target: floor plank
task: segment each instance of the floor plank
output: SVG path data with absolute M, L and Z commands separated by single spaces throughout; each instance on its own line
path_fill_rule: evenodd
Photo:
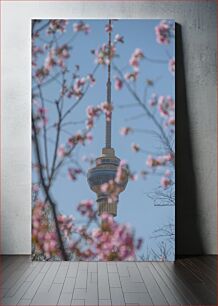
M 148 266 L 143 265 L 143 263 L 137 263 L 138 268 L 141 274 L 145 285 L 148 291 L 152 301 L 154 305 L 168 305 L 168 304 L 163 292 L 162 293 L 161 287 L 159 287 L 158 283 L 155 279 Z

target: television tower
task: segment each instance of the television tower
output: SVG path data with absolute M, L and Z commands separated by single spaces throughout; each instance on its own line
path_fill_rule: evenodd
M 87 176 L 88 183 L 91 189 L 97 194 L 98 214 L 101 215 L 104 211 L 114 216 L 118 215 L 117 214 L 117 210 L 118 200 L 108 201 L 110 196 L 107 192 L 102 192 L 101 185 L 115 179 L 120 160 L 119 158 L 115 156 L 115 150 L 111 146 L 111 139 L 112 117 L 111 113 L 110 119 L 106 118 L 105 135 L 105 146 L 102 150 L 102 155 L 96 159 L 96 167 L 89 169 Z M 109 31 L 108 49 L 109 51 L 108 75 L 107 84 L 107 102 L 111 105 L 111 60 L 110 56 L 111 44 L 111 31 Z M 128 171 L 125 167 L 123 170 L 125 174 L 125 178 L 119 185 L 119 189 L 121 193 L 124 190 L 127 184 L 128 180 Z M 109 20 L 109 28 L 111 28 L 111 20 Z

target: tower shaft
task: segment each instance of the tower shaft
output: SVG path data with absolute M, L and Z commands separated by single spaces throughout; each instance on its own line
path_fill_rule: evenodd
M 109 28 L 109 36 L 108 49 L 109 55 L 108 72 L 107 89 L 107 101 L 110 105 L 111 103 L 111 32 Z M 111 148 L 111 128 L 112 114 L 111 112 L 111 117 L 107 120 L 106 121 L 106 125 L 105 142 L 105 147 L 107 148 Z M 111 20 L 109 20 L 109 27 L 111 27 Z

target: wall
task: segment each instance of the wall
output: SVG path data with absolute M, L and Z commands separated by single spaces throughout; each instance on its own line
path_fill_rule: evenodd
M 213 254 L 217 253 L 216 224 L 217 216 L 216 145 L 216 118 L 217 114 L 216 106 L 216 1 L 210 1 L 119 1 L 114 2 L 98 1 L 53 1 L 2 1 L 1 37 L 2 47 L 2 56 L 1 75 L 2 81 L 1 104 L 2 164 L 1 221 L 1 253 L 6 254 L 31 254 L 31 238 L 30 234 L 31 224 L 31 134 L 30 108 L 31 90 L 30 43 L 31 32 L 30 23 L 31 18 L 162 18 L 174 18 L 180 26 L 177 26 L 177 146 L 177 205 L 176 209 L 177 223 L 177 235 L 176 244 L 177 254 L 196 254 L 200 253 Z

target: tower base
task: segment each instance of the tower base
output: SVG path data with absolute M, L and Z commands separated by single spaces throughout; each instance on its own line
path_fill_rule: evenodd
M 108 200 L 106 199 L 99 199 L 97 200 L 98 208 L 98 214 L 99 216 L 103 214 L 103 213 L 107 213 L 113 215 L 115 217 L 117 214 L 117 204 L 116 202 L 108 203 Z

